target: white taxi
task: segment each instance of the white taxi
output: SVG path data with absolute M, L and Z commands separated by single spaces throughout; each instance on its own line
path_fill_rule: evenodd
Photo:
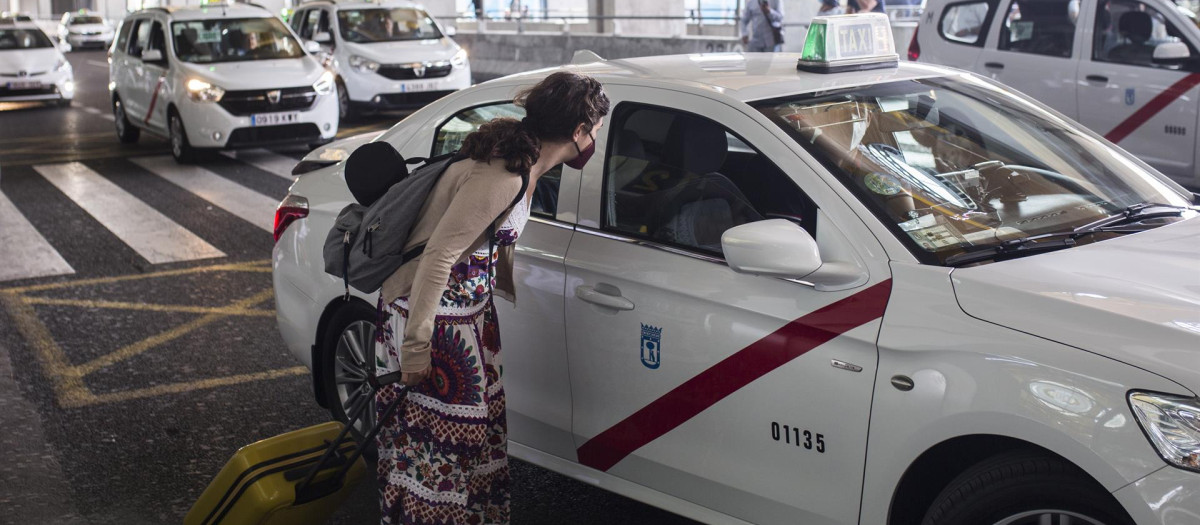
M 929 0 L 907 54 L 910 59 L 970 70 L 999 81 L 1034 98 L 1100 134 L 1186 186 L 1200 189 L 1200 159 L 1196 154 L 1200 141 L 1200 35 L 1195 14 L 1168 0 Z
M 57 32 L 59 41 L 65 43 L 72 49 L 83 49 L 90 48 L 101 49 L 109 47 L 113 41 L 115 32 L 109 22 L 97 13 L 84 10 L 64 13 L 60 21 Z
M 70 104 L 75 94 L 75 85 L 72 66 L 50 38 L 34 22 L 21 22 L 10 19 L 0 22 L 0 102 L 25 101 L 50 101 L 64 106 Z
M 338 94 L 342 118 L 361 108 L 367 110 L 418 107 L 471 85 L 471 72 L 466 50 L 453 41 L 454 28 L 443 26 L 419 6 L 402 1 L 354 2 L 319 0 L 300 5 L 291 19 L 291 26 L 301 38 L 318 42 L 326 54 L 329 64 L 338 74 Z
M 1190 523 L 1200 519 L 1200 215 L 1191 193 L 1091 132 L 986 78 L 949 68 L 897 62 L 883 15 L 816 18 L 803 54 L 726 54 L 670 56 L 607 61 L 585 59 L 563 69 L 597 77 L 614 104 L 592 160 L 580 171 L 566 167 L 540 180 L 516 257 L 518 305 L 500 301 L 511 454 L 535 464 L 708 523 L 903 524 Z M 291 351 L 312 369 L 317 398 L 341 418 L 372 364 L 374 297 L 357 291 L 346 301 L 339 280 L 322 272 L 322 244 L 337 212 L 351 199 L 339 163 L 301 175 L 277 210 L 273 262 L 278 326 Z M 410 158 L 453 151 L 482 121 L 521 114 L 511 97 L 551 71 L 536 71 L 485 83 L 426 106 L 379 137 Z
M 306 49 L 284 23 L 261 7 L 250 4 L 233 3 L 184 8 L 147 8 L 126 18 L 111 49 L 109 85 L 118 138 L 125 143 L 137 141 L 142 130 L 168 137 L 176 161 L 193 162 L 207 150 L 297 143 L 314 145 L 329 142 L 336 134 L 339 122 L 334 75 L 323 67 L 311 53 L 318 49 Z

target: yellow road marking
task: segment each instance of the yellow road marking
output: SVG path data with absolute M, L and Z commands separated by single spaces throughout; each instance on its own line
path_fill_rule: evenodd
M 62 299 L 24 296 L 23 299 L 26 304 L 40 305 L 71 306 L 98 309 L 116 309 L 161 312 L 173 312 L 203 314 L 215 314 L 227 316 L 268 317 L 276 315 L 273 310 L 261 310 L 238 308 L 233 306 L 217 307 L 210 307 L 179 305 L 166 305 L 108 301 Z
M 73 408 L 91 405 L 126 401 L 212 388 L 307 374 L 309 370 L 303 366 L 297 366 L 289 368 L 278 369 L 262 372 L 162 385 L 139 389 L 94 395 L 89 398 L 62 404 L 67 407 Z
M 198 329 L 229 316 L 225 314 L 208 314 L 167 331 L 147 338 L 85 363 L 71 368 L 67 373 L 83 377 L 99 369 L 112 365 L 139 355 L 150 349 L 188 334 Z M 248 298 L 233 303 L 229 308 L 239 311 L 243 311 L 249 307 L 269 299 L 273 294 L 273 289 L 267 289 Z
M 0 289 L 0 292 L 23 294 L 29 292 L 112 283 L 127 281 L 210 272 L 230 271 L 239 272 L 271 272 L 270 260 L 256 261 L 205 266 L 138 274 L 111 277 L 93 278 L 36 285 L 32 285 Z
M 14 321 L 16 328 L 33 347 L 36 355 L 43 366 L 45 374 L 50 380 L 60 404 L 91 402 L 95 397 L 84 384 L 80 376 L 66 373 L 71 368 L 65 354 L 53 339 L 45 325 L 37 318 L 36 313 L 30 305 L 24 303 L 20 296 L 11 292 L 0 292 L 0 301 Z

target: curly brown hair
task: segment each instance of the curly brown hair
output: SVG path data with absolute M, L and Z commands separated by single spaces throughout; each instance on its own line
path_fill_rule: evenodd
M 555 72 L 534 86 L 518 93 L 513 102 L 525 108 L 526 116 L 521 120 L 510 118 L 497 118 L 483 125 L 465 138 L 460 152 L 474 160 L 486 162 L 496 158 L 504 158 L 506 170 L 515 173 L 527 173 L 539 158 L 542 140 L 570 140 L 577 125 L 584 124 L 588 131 L 609 112 L 610 104 L 601 84 L 593 78 L 569 72 Z

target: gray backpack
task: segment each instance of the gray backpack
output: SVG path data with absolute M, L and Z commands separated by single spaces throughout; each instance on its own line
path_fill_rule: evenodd
M 326 272 L 343 280 L 348 298 L 350 285 L 368 294 L 380 289 L 384 281 L 406 262 L 418 257 L 424 250 L 424 244 L 404 252 L 411 231 L 418 220 L 420 211 L 436 183 L 451 163 L 467 158 L 455 152 L 431 158 L 404 159 L 385 141 L 365 145 L 354 152 L 346 162 L 345 177 L 348 186 L 358 202 L 349 204 L 340 211 L 324 243 L 323 254 Z M 523 176 L 522 189 L 509 207 L 516 204 L 527 190 L 528 174 Z M 414 171 L 408 173 L 407 164 L 421 164 Z

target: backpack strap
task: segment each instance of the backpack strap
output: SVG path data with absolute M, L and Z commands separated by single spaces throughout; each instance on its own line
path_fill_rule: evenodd
M 521 174 L 522 180 L 521 188 L 517 195 L 507 208 L 492 222 L 488 235 L 489 244 L 488 253 L 488 283 L 489 301 L 491 301 L 493 289 L 491 283 L 495 276 L 494 269 L 494 264 L 492 261 L 492 254 L 499 236 L 496 230 L 498 227 L 496 223 L 513 209 L 515 205 L 525 198 L 529 183 L 530 174 L 526 171 Z

